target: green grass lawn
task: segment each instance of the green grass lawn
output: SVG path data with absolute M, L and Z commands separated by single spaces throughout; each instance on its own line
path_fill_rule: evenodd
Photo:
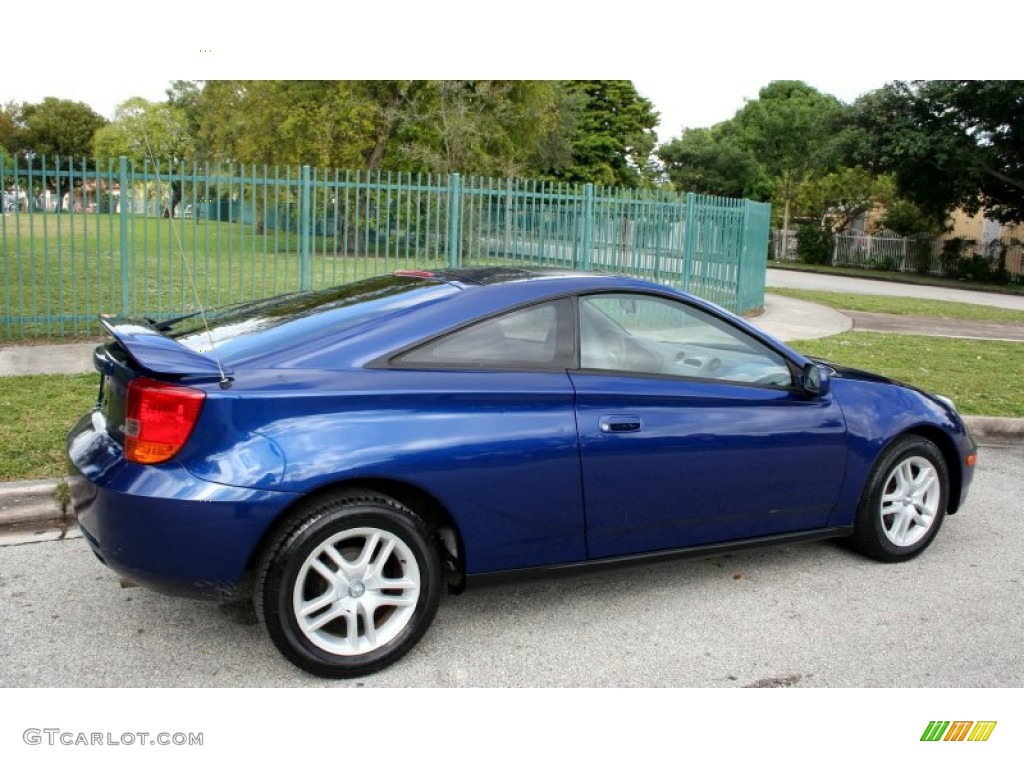
M 0 252 L 4 265 L 0 277 L 0 304 L 14 319 L 6 328 L 0 323 L 0 339 L 49 338 L 97 333 L 96 315 L 102 312 L 163 317 L 195 311 L 197 295 L 204 308 L 214 307 L 300 289 L 302 282 L 303 260 L 297 233 L 271 228 L 260 234 L 253 225 L 197 219 L 173 220 L 141 215 L 128 218 L 126 256 L 121 255 L 123 239 L 118 216 L 101 214 L 38 214 L 0 217 Z M 343 283 L 399 269 L 429 269 L 448 263 L 436 242 L 426 244 L 418 260 L 413 245 L 368 234 L 356 238 L 357 253 L 339 253 L 334 237 L 311 238 L 307 285 L 314 288 Z
M 805 354 L 823 358 L 839 364 L 869 370 L 952 398 L 963 414 L 1024 418 L 1024 392 L 1020 374 L 1024 367 L 1024 343 L 967 340 L 946 338 L 849 332 L 824 339 L 793 342 L 792 346 Z
M 771 288 L 766 292 L 822 304 L 841 310 L 847 310 L 952 319 L 1004 322 L 1024 322 L 1024 311 L 974 304 L 936 300 L 806 290 L 798 289 Z
M 0 422 L 0 481 L 7 481 L 57 477 L 65 475 L 64 437 L 75 421 L 89 409 L 96 399 L 98 388 L 98 374 L 48 375 L 0 377 L 0 405 L 5 416 Z

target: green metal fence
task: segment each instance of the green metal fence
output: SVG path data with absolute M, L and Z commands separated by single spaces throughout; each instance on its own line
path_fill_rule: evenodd
M 377 173 L 224 165 L 137 166 L 123 158 L 101 162 L 41 162 L 0 165 L 4 213 L 0 218 L 2 334 L 7 339 L 97 334 L 96 314 L 103 312 L 159 318 L 288 291 L 322 287 L 394 270 L 494 264 L 569 267 L 631 274 L 673 284 L 740 313 L 762 306 L 770 206 L 742 200 L 518 180 L 400 173 Z

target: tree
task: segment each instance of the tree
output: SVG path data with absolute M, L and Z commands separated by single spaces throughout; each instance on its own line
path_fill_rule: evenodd
M 23 104 L 21 110 L 24 128 L 20 133 L 16 149 L 28 155 L 43 157 L 54 161 L 61 160 L 66 161 L 83 160 L 91 155 L 93 136 L 107 121 L 84 103 L 48 97 L 38 104 Z M 61 213 L 64 197 L 71 189 L 70 176 L 47 175 L 46 185 L 57 193 L 57 212 Z
M 627 80 L 597 80 L 593 81 L 567 81 L 567 90 L 578 98 L 575 114 L 575 128 L 571 139 L 572 165 L 551 175 L 570 181 L 619 186 L 636 187 L 650 181 L 652 176 L 652 156 L 656 143 L 655 127 L 658 122 L 658 114 L 649 100 L 640 96 L 632 82 Z
M 194 155 L 201 160 L 278 165 L 311 165 L 321 167 L 496 175 L 558 175 L 573 164 L 571 141 L 582 101 L 564 82 L 476 80 L 448 81 L 175 81 L 168 91 L 168 105 L 179 111 L 194 142 Z
M 10 155 L 4 147 L 0 145 L 0 166 L 5 170 L 0 175 L 0 194 L 10 186 L 14 184 L 15 180 L 13 173 L 14 158 Z M 0 199 L 0 208 L 2 208 L 3 201 Z
M 208 160 L 274 165 L 307 165 L 340 168 L 361 167 L 372 151 L 374 132 L 374 110 L 357 92 L 358 85 L 350 81 L 222 81 L 206 81 L 190 109 L 197 125 L 196 142 L 202 156 Z
M 404 123 L 408 122 L 410 110 L 408 106 L 424 88 L 425 81 L 376 80 L 378 81 L 361 81 L 357 88 L 357 93 L 374 106 L 372 118 L 373 130 L 372 148 L 366 159 L 366 167 L 368 171 L 379 170 L 383 164 L 390 145 Z
M 5 168 L 5 173 L 0 174 L 0 194 L 15 182 L 13 170 L 15 160 L 12 149 L 18 145 L 18 135 L 21 131 L 20 118 L 20 108 L 13 101 L 0 108 L 0 164 Z
M 199 132 L 200 122 L 200 115 L 199 102 L 203 89 L 203 81 L 174 80 L 166 90 L 167 104 L 178 111 L 185 123 L 187 131 L 194 143 Z M 199 152 L 199 146 L 194 146 L 194 151 Z
M 98 158 L 111 158 L 123 155 L 140 163 L 147 159 L 153 162 L 180 161 L 193 158 L 194 144 L 189 134 L 187 121 L 183 110 L 168 103 L 154 103 L 140 97 L 133 97 L 120 104 L 115 110 L 114 120 L 96 131 L 93 141 L 93 153 Z
M 1006 223 L 1024 220 L 1024 81 L 946 81 L 897 81 L 864 96 L 854 104 L 853 121 L 856 130 L 847 136 L 847 149 L 852 159 L 880 171 L 890 171 L 895 175 L 900 192 L 941 224 L 951 209 L 961 207 L 973 214 L 984 208 L 986 215 Z
M 542 170 L 559 171 L 571 162 L 570 133 L 573 126 L 571 108 L 574 101 L 562 84 L 554 81 L 463 81 L 422 81 L 415 98 L 409 102 L 397 156 L 398 165 L 408 168 L 417 167 L 440 173 L 454 172 L 514 176 L 532 172 L 539 175 Z
M 681 191 L 738 198 L 770 199 L 772 187 L 770 181 L 752 153 L 737 144 L 727 123 L 723 123 L 711 128 L 684 129 L 682 135 L 659 148 L 658 154 L 673 185 Z
M 801 81 L 775 81 L 762 88 L 757 99 L 747 103 L 733 118 L 738 143 L 753 154 L 774 182 L 776 195 L 783 204 L 783 230 L 789 230 L 792 205 L 801 185 L 812 172 L 826 170 L 835 159 L 830 139 L 841 126 L 844 113 L 842 104 L 832 96 L 823 94 Z
M 895 183 L 890 175 L 877 176 L 862 168 L 841 167 L 831 172 L 810 176 L 803 181 L 794 198 L 794 213 L 797 218 L 812 219 L 820 229 L 841 232 L 847 230 L 859 216 L 877 207 L 887 207 L 896 200 Z
M 9 154 L 15 152 L 20 143 L 20 134 L 23 130 L 21 110 L 17 103 L 11 102 L 0 108 L 0 149 L 4 150 Z
M 83 103 L 48 97 L 38 104 L 26 104 L 21 108 L 24 127 L 20 137 L 20 150 L 49 158 L 79 159 L 90 156 L 94 134 L 108 121 Z
M 148 160 L 158 169 L 165 168 L 169 173 L 176 164 L 192 158 L 195 146 L 190 135 L 184 110 L 169 103 L 154 103 L 140 97 L 133 97 L 118 105 L 115 112 L 114 120 L 96 131 L 93 142 L 94 155 L 98 158 L 112 158 L 124 156 L 140 164 Z M 171 197 L 170 206 L 164 210 L 164 217 L 173 217 L 182 197 L 181 181 L 175 179 L 172 173 L 170 183 Z
M 914 203 L 901 198 L 893 199 L 887 206 L 884 213 L 879 220 L 881 228 L 892 231 L 902 236 L 907 237 L 924 233 L 935 234 L 938 228 L 933 217 L 929 216 Z
M 176 81 L 168 92 L 170 106 L 181 111 L 185 123 L 191 127 L 198 159 L 273 166 L 308 165 L 321 168 L 414 171 L 510 176 L 554 167 L 559 169 L 571 160 L 568 147 L 570 112 L 564 86 L 556 81 L 377 81 Z

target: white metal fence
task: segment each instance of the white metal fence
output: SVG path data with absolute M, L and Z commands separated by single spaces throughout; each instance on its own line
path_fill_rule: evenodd
M 798 240 L 796 230 L 786 230 L 778 229 L 771 231 L 770 246 L 772 258 L 777 261 L 795 261 L 799 260 L 797 254 L 797 246 Z
M 1024 283 L 1024 243 L 1015 239 L 993 240 L 981 245 L 972 240 L 953 240 L 924 235 L 904 237 L 890 231 L 876 233 L 848 232 L 833 235 L 829 265 L 882 271 L 907 272 L 959 278 L 982 279 L 987 272 L 994 276 L 1001 274 L 1003 280 L 1016 283 Z M 791 230 L 786 233 L 786 246 L 783 252 L 783 230 L 773 230 L 771 234 L 771 258 L 777 261 L 799 261 L 798 248 L 798 232 Z
M 919 235 L 912 237 L 903 237 L 893 232 L 884 231 L 876 234 L 848 233 L 833 235 L 832 265 L 888 271 L 927 273 L 942 275 L 941 246 L 936 247 L 936 239 L 928 235 Z

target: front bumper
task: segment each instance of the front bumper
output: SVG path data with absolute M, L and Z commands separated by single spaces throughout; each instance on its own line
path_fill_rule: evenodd
M 101 419 L 88 414 L 77 423 L 67 437 L 71 504 L 85 538 L 101 561 L 118 573 L 142 585 L 166 593 L 226 600 L 237 592 L 252 557 L 268 528 L 299 495 L 225 485 L 201 480 L 173 461 L 157 465 L 145 466 L 124 461 L 121 446 L 102 429 Z

